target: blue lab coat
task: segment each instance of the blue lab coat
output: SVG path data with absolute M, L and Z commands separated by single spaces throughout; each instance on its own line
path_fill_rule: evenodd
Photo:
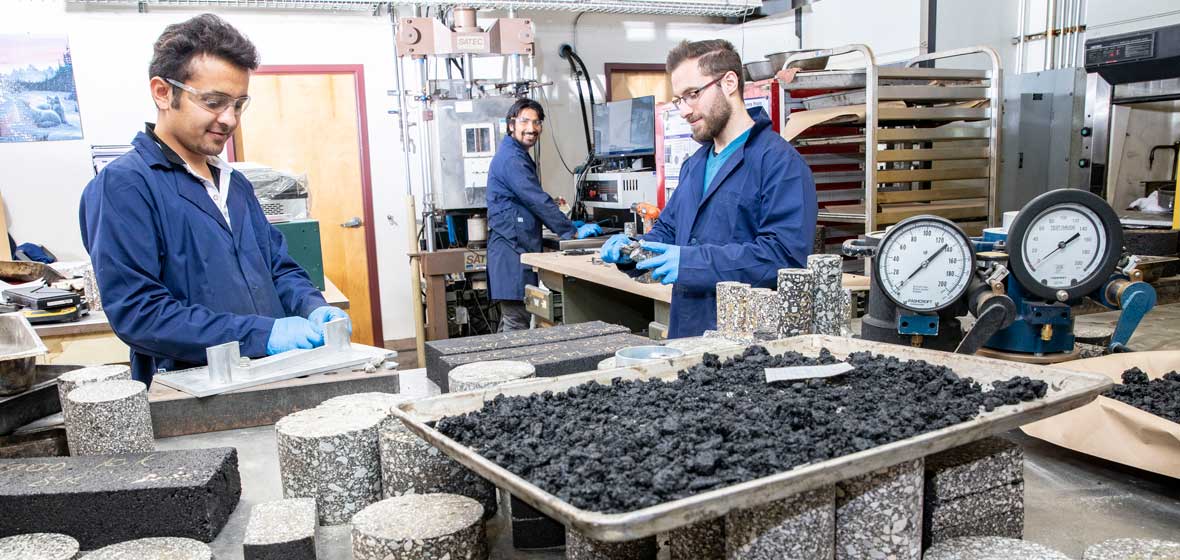
M 748 110 L 755 123 L 745 145 L 729 157 L 705 192 L 704 179 L 707 156 L 713 149 L 712 142 L 705 144 L 683 164 L 678 185 L 657 221 L 643 239 L 680 246 L 681 252 L 678 279 L 673 287 L 669 338 L 700 336 L 704 331 L 716 328 L 716 283 L 722 281 L 741 281 L 756 287 L 775 288 L 778 269 L 805 266 L 812 247 L 817 219 L 817 200 L 813 177 L 801 155 L 772 129 L 770 120 L 760 107 Z M 634 268 L 630 263 L 619 268 Z
M 501 141 L 489 169 L 486 192 L 489 230 L 488 247 L 488 271 L 492 300 L 523 301 L 525 284 L 537 285 L 537 274 L 529 267 L 521 264 L 520 254 L 542 251 L 542 224 L 563 239 L 571 239 L 577 230 L 540 185 L 535 163 L 524 146 L 510 136 L 505 136 Z
M 268 223 L 250 182 L 239 172 L 231 173 L 226 199 L 232 231 L 201 183 L 184 169 L 183 162 L 171 149 L 165 151 L 147 134 L 140 132 L 132 142 L 134 149 L 106 166 L 84 189 L 79 214 L 82 238 L 93 264 L 105 312 L 116 335 L 130 347 L 133 378 L 148 383 L 158 368 L 173 370 L 205 364 L 207 347 L 239 340 L 242 356 L 263 357 L 275 318 L 297 315 L 306 317 L 313 309 L 327 304 L 301 267 L 289 257 L 283 235 Z

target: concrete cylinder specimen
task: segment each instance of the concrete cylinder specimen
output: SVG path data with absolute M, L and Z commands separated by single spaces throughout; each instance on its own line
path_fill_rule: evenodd
M 210 547 L 206 544 L 193 539 L 172 537 L 155 537 L 133 540 L 107 546 L 85 555 L 85 560 L 138 560 L 157 559 L 180 560 L 212 560 L 213 556 Z
M 839 336 L 845 308 L 843 301 L 842 272 L 843 258 L 838 255 L 813 255 L 809 256 L 807 261 L 808 269 L 814 273 L 813 301 L 814 315 L 813 333 L 819 334 Z
M 753 337 L 757 340 L 760 333 L 774 333 L 770 336 L 776 336 L 781 327 L 782 314 L 777 292 L 767 288 L 752 288 L 747 293 L 748 297 L 743 315 L 744 323 L 742 331 L 744 335 Z
M 492 484 L 449 457 L 398 422 L 389 422 L 382 426 L 379 434 L 380 456 L 383 498 L 390 498 L 411 494 L 451 494 L 463 496 L 476 500 L 483 507 L 486 518 L 493 516 L 498 509 L 496 489 Z
M 857 560 L 867 558 L 894 558 L 900 560 L 918 560 L 922 558 L 921 537 L 924 479 L 924 463 L 921 458 L 837 483 L 835 497 L 836 510 L 835 515 L 836 530 L 835 539 L 837 560 Z
M 778 274 L 777 286 L 782 312 L 780 327 L 780 338 L 807 334 L 811 334 L 814 321 L 814 303 L 813 296 L 815 281 L 815 273 L 809 269 L 779 269 Z
M 347 409 L 358 407 L 364 407 L 376 410 L 390 416 L 393 408 L 402 403 L 411 400 L 407 396 L 399 394 L 378 392 L 366 392 L 338 396 L 328 399 L 320 403 L 319 407 L 341 407 Z
M 1107 540 L 1090 546 L 1084 552 L 1082 560 L 1137 560 L 1141 559 L 1162 560 L 1180 560 L 1180 543 L 1151 539 L 1120 538 Z
M 725 560 L 726 533 L 725 516 L 700 522 L 674 530 L 666 534 L 666 545 L 669 551 L 670 560 Z
M 723 336 L 732 336 L 739 335 L 744 322 L 743 312 L 745 299 L 743 296 L 750 287 L 749 285 L 741 282 L 724 281 L 716 283 L 716 308 L 717 332 Z
M 657 556 L 657 542 L 654 536 L 636 540 L 617 542 L 608 542 L 593 540 L 567 527 L 566 532 L 566 547 L 565 556 L 566 560 L 654 560 Z
M 855 299 L 851 289 L 842 289 L 842 314 L 840 328 L 840 336 L 847 337 L 852 337 L 854 333 L 852 331 L 852 320 L 856 317 Z
M 336 525 L 348 523 L 355 513 L 381 498 L 381 470 L 377 428 L 388 415 L 378 410 L 366 407 L 322 406 L 285 416 L 276 425 L 276 436 L 280 465 L 280 473 L 284 498 L 315 498 L 320 525 Z
M 123 365 L 102 365 L 82 368 L 64 373 L 57 380 L 60 401 L 64 409 L 68 402 L 66 397 L 70 392 L 79 387 L 88 384 L 102 381 L 123 380 L 131 380 L 130 367 Z
M 316 560 L 315 532 L 316 528 L 316 509 L 315 500 L 304 498 L 271 501 L 255 505 L 251 510 L 243 542 L 243 556 L 245 560 Z
M 156 451 L 146 388 L 142 382 L 127 380 L 113 380 L 86 384 L 71 391 L 63 402 L 63 409 L 67 432 L 67 441 L 71 455 L 100 455 Z
M 474 362 L 457 366 L 448 373 L 449 392 L 453 393 L 486 389 L 510 382 L 533 377 L 535 373 L 535 367 L 529 363 L 520 361 L 502 360 L 498 361 L 488 361 Z
M 607 370 L 617 368 L 614 356 L 604 359 L 598 363 L 596 369 L 599 370 Z
M 784 558 L 803 558 L 819 560 L 831 560 L 834 556 L 835 532 L 835 492 L 832 486 L 822 488 L 752 508 L 731 511 L 725 518 L 725 542 L 726 558 L 732 560 L 768 560 Z
M 412 494 L 383 500 L 369 506 L 352 518 L 352 550 L 354 560 L 485 559 L 488 554 L 482 508 L 477 502 L 467 497 L 448 494 Z
M 927 560 L 982 560 L 1005 559 L 1036 560 L 1069 560 L 1068 556 L 1048 547 L 1029 541 L 1000 537 L 964 537 L 952 539 L 935 544 L 928 549 L 923 558 Z
M 80 547 L 77 540 L 67 535 L 54 533 L 32 533 L 0 538 L 0 560 L 73 560 L 79 556 Z

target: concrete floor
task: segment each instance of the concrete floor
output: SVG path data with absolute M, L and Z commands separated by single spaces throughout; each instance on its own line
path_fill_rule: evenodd
M 1060 448 L 1014 431 L 1005 436 L 1022 445 L 1026 454 L 1025 475 L 1026 539 L 1053 547 L 1079 560 L 1086 546 L 1109 538 L 1124 537 L 1143 537 L 1180 541 L 1180 484 L 1176 480 L 1133 469 Z M 243 490 L 241 502 L 225 528 L 212 545 L 218 560 L 237 560 L 242 558 L 241 544 L 250 510 L 255 504 L 282 498 L 274 427 L 268 426 L 157 440 L 159 449 L 200 448 L 230 446 L 238 448 Z M 512 550 L 501 513 L 487 525 L 495 559 L 559 559 L 563 553 L 554 551 L 525 553 Z M 317 536 L 320 560 L 346 560 L 351 558 L 349 526 L 319 528 Z M 402 381 L 403 393 L 419 396 L 438 392 L 425 378 L 423 370 L 406 371 Z

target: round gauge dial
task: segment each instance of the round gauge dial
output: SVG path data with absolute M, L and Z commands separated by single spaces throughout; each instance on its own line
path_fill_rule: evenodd
M 886 295 L 899 306 L 917 312 L 935 311 L 951 305 L 965 293 L 971 280 L 975 263 L 973 246 L 968 238 L 953 222 L 935 216 L 916 216 L 902 221 L 889 230 L 880 242 L 875 259 L 875 272 Z
M 1014 221 L 1009 231 L 1009 259 L 1013 273 L 1025 289 L 1045 299 L 1063 301 L 1079 298 L 1096 290 L 1112 273 L 1121 252 L 1122 236 L 1117 216 L 1104 200 L 1088 192 L 1076 189 L 1060 189 L 1043 194 L 1027 204 Z

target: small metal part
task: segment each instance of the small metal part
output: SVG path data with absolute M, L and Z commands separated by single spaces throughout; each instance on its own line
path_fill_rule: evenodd
M 1064 290 L 1058 290 L 1055 295 L 1057 300 L 1061 302 L 1066 302 L 1069 298 L 1069 293 Z
M 276 355 L 242 362 L 238 342 L 233 342 L 211 347 L 206 350 L 208 365 L 200 367 L 157 375 L 153 381 L 198 397 L 210 396 L 230 391 L 303 376 L 360 367 L 383 360 L 390 354 L 389 350 L 350 343 L 347 319 L 338 319 L 324 325 L 325 346 L 308 350 L 293 350 Z
M 208 367 L 208 374 L 210 382 L 220 384 L 226 384 L 233 381 L 233 370 L 241 368 L 240 344 L 234 341 L 207 348 L 206 352 Z
M 1041 339 L 1047 342 L 1052 340 L 1053 334 L 1053 329 L 1051 324 L 1044 324 L 1041 329 Z

